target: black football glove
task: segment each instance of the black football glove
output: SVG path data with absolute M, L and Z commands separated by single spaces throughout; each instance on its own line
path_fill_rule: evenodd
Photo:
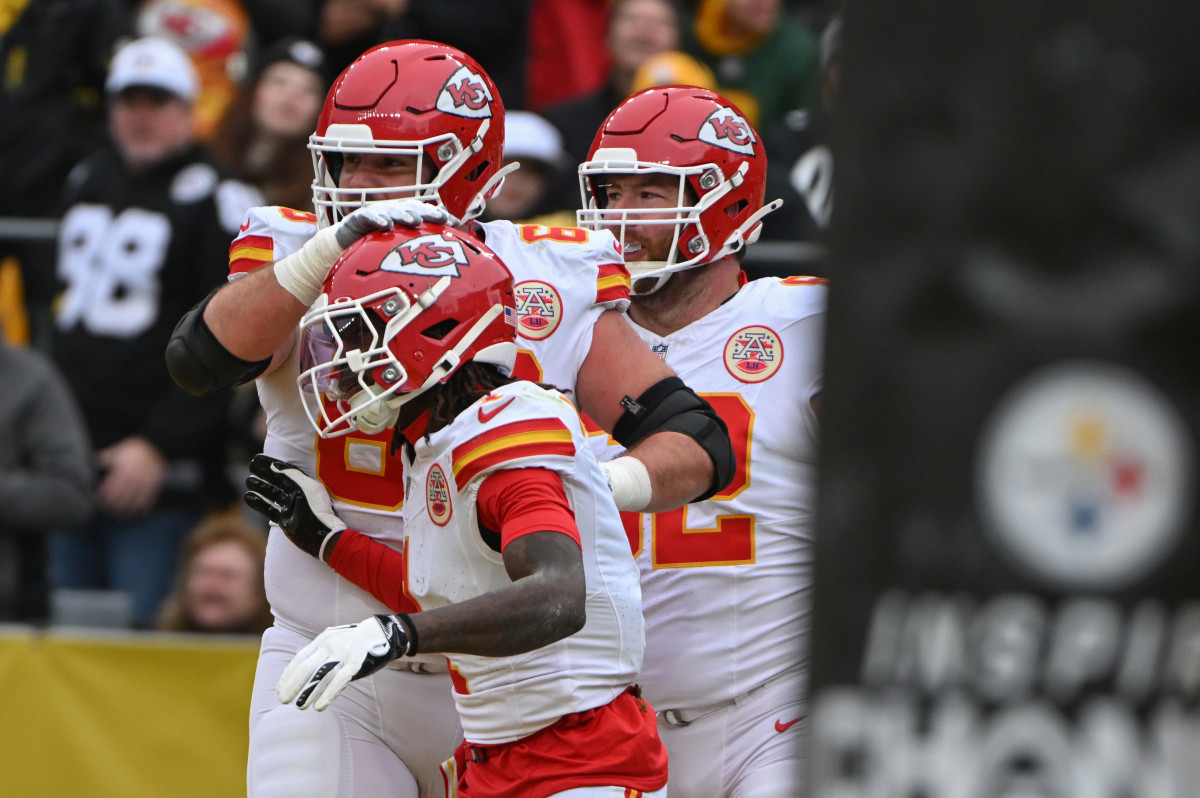
M 333 511 L 329 494 L 317 480 L 305 474 L 296 465 L 259 453 L 250 462 L 250 475 L 245 482 L 247 490 L 243 497 L 246 504 L 278 525 L 295 545 L 316 558 L 326 561 L 338 536 L 347 527 Z

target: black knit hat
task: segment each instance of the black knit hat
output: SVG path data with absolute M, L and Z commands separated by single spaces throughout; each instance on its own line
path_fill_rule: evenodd
M 257 53 L 252 60 L 251 80 L 256 80 L 267 67 L 279 61 L 289 61 L 317 73 L 321 79 L 323 87 L 327 88 L 333 79 L 329 72 L 329 64 L 325 53 L 320 47 L 310 40 L 298 37 L 291 36 L 282 38 Z

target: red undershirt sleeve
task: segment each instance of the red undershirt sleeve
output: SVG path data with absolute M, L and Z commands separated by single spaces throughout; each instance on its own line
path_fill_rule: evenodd
M 486 477 L 478 492 L 477 501 L 478 517 L 482 525 L 501 534 L 501 550 L 516 537 L 540 531 L 555 531 L 565 534 L 580 544 L 580 536 L 559 475 L 551 470 L 539 468 L 522 468 L 497 471 Z M 403 554 L 352 529 L 342 531 L 327 564 L 341 576 L 369 593 L 394 612 L 400 612 L 406 589 L 405 579 L 407 568 Z
M 569 505 L 561 478 L 556 472 L 542 468 L 501 469 L 488 475 L 480 486 L 477 497 L 477 511 L 480 524 L 501 534 L 501 551 L 515 538 L 538 531 L 554 531 L 564 533 L 580 544 L 580 537 L 573 512 Z
M 406 591 L 405 578 L 407 570 L 403 554 L 352 529 L 346 529 L 341 534 L 329 558 L 328 565 L 341 576 L 369 593 L 394 612 L 401 611 L 401 599 Z

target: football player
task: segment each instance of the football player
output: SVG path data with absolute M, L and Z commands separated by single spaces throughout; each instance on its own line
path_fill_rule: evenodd
M 325 302 L 317 303 L 301 322 L 305 361 L 300 394 L 321 437 L 374 431 L 381 415 L 390 419 L 403 453 L 408 496 L 404 506 L 405 554 L 345 526 L 319 483 L 287 463 L 265 455 L 255 456 L 246 501 L 284 529 L 295 544 L 394 605 L 416 604 L 419 610 L 374 616 L 324 631 L 292 660 L 277 685 L 281 700 L 323 711 L 349 683 L 413 654 L 444 653 L 453 673 L 453 695 L 465 734 L 455 781 L 459 796 L 664 796 L 668 767 L 653 714 L 634 686 L 644 647 L 638 571 L 605 479 L 574 406 L 559 392 L 510 377 L 517 355 L 515 306 L 511 274 L 477 239 L 444 227 L 425 226 L 361 238 L 341 256 L 326 282 Z
M 516 375 L 559 386 L 604 430 L 612 431 L 632 453 L 608 464 L 606 475 L 618 506 L 630 509 L 667 509 L 723 489 L 733 474 L 733 455 L 727 432 L 709 403 L 698 398 L 639 340 L 621 316 L 628 303 L 628 276 L 615 241 L 609 232 L 471 221 L 502 182 L 504 108 L 492 81 L 475 61 L 454 48 L 426 41 L 404 41 L 373 47 L 348 67 L 332 86 L 312 140 L 315 216 L 276 206 L 252 210 L 230 250 L 230 282 L 181 319 L 166 355 L 176 381 L 196 394 L 207 393 L 256 378 L 267 421 L 266 454 L 294 464 L 323 482 L 345 523 L 403 551 L 401 458 L 391 447 L 391 419 L 384 404 L 375 406 L 375 433 L 326 438 L 314 436 L 296 391 L 300 357 L 295 344 L 299 320 L 319 296 L 327 271 L 345 248 L 367 232 L 429 221 L 459 223 L 501 257 L 514 274 L 519 329 Z M 460 738 L 444 657 L 408 658 L 375 679 L 351 684 L 328 713 L 301 713 L 279 702 L 273 688 L 287 662 L 323 629 L 381 612 L 412 609 L 411 605 L 389 607 L 304 552 L 273 527 L 268 544 L 265 585 L 277 622 L 264 636 L 252 699 L 248 783 L 250 796 L 344 796 L 362 794 L 433 795 L 442 792 L 441 762 Z
M 716 93 L 692 87 L 650 88 L 623 101 L 604 122 L 579 173 L 584 204 L 577 217 L 582 228 L 613 231 L 621 241 L 633 282 L 629 326 L 712 405 L 729 428 L 738 462 L 733 482 L 713 496 L 670 512 L 644 513 L 627 520 L 641 569 L 647 647 L 640 682 L 658 712 L 660 733 L 669 754 L 671 798 L 752 796 L 786 798 L 799 794 L 805 707 L 817 444 L 817 418 L 826 286 L 814 277 L 765 278 L 747 282 L 739 264 L 747 245 L 758 239 L 763 217 L 779 203 L 764 204 L 765 156 L 758 135 L 735 105 Z

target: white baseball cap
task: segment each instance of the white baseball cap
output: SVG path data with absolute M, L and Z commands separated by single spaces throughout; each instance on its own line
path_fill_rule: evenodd
M 198 77 L 190 59 L 184 50 L 169 40 L 155 37 L 147 37 L 132 41 L 120 48 L 111 63 L 105 86 L 106 92 L 115 94 L 132 87 L 147 87 L 165 90 L 188 102 L 193 101 L 198 93 Z
M 539 115 L 531 112 L 514 110 L 506 112 L 505 121 L 505 139 L 503 151 L 503 158 L 515 160 L 530 159 L 541 161 L 557 169 L 562 167 L 566 159 L 561 134 L 551 123 Z

